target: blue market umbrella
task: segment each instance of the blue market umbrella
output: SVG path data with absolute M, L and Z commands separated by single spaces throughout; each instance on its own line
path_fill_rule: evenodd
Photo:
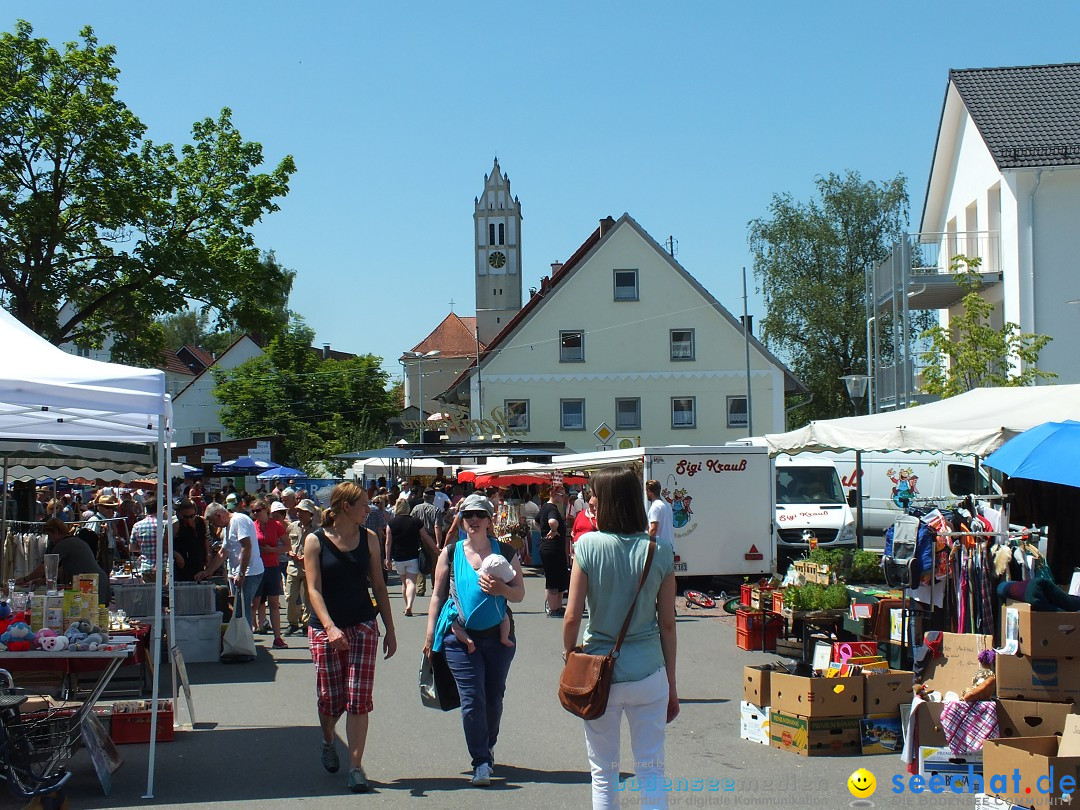
M 1080 467 L 1074 462 L 1080 454 L 1080 422 L 1070 420 L 1061 422 L 1047 422 L 1025 431 L 1007 442 L 984 460 L 985 464 L 1012 477 L 1061 484 L 1080 488 Z
M 285 466 L 279 466 L 272 469 L 262 472 L 257 475 L 257 479 L 266 480 L 277 478 L 303 478 L 307 477 L 305 472 L 302 470 Z
M 278 464 L 255 459 L 245 456 L 215 465 L 213 469 L 214 473 L 237 475 L 257 475 L 263 472 L 279 468 Z

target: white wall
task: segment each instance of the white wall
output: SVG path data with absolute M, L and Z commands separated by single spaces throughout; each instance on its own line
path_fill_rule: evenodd
M 175 434 L 177 443 L 182 445 L 192 443 L 192 432 L 219 431 L 222 435 L 222 440 L 232 438 L 221 425 L 219 415 L 220 406 L 213 395 L 214 381 L 211 369 L 232 369 L 246 361 L 262 354 L 262 350 L 249 338 L 243 337 L 220 357 L 213 366 L 198 377 L 178 395 L 173 404 Z

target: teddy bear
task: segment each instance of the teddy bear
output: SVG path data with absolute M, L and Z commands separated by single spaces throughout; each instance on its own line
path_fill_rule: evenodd
M 38 642 L 42 650 L 53 652 L 64 651 L 68 646 L 68 640 L 67 636 L 61 635 L 53 635 L 40 638 Z
M 3 643 L 8 651 L 31 651 L 35 638 L 35 634 L 27 623 L 22 621 L 12 623 L 4 633 L 0 637 L 0 643 Z

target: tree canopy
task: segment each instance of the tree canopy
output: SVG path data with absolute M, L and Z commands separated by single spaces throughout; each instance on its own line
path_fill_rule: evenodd
M 982 281 L 978 271 L 982 259 L 957 254 L 950 262 L 951 271 L 956 275 L 957 284 L 966 291 L 961 303 L 961 311 L 951 318 L 948 327 L 937 325 L 925 331 L 922 336 L 929 341 L 929 347 L 920 357 L 925 363 L 921 392 L 946 398 L 980 387 L 1024 386 L 1055 378 L 1057 374 L 1037 369 L 1039 353 L 1053 339 L 1049 336 L 1021 332 L 1018 324 L 1007 322 L 997 329 L 990 322 L 996 307 L 979 293 Z
M 787 193 L 773 195 L 767 216 L 749 222 L 749 243 L 754 259 L 754 272 L 765 300 L 766 314 L 761 330 L 763 342 L 785 359 L 810 390 L 813 398 L 793 415 L 796 423 L 851 414 L 851 408 L 841 376 L 866 371 L 865 269 L 885 258 L 906 227 L 909 208 L 906 180 L 902 173 L 883 183 L 862 180 L 858 172 L 849 171 L 844 175 L 830 174 L 815 180 L 819 198 L 800 203 Z
M 346 463 L 331 460 L 335 454 L 377 447 L 384 443 L 388 434 L 386 422 L 395 413 L 391 392 L 386 389 L 388 375 L 382 370 L 380 358 L 368 354 L 344 360 L 324 359 L 312 346 L 314 331 L 296 317 L 287 329 L 269 342 L 262 355 L 229 370 L 214 370 L 215 395 L 222 406 L 220 417 L 222 425 L 233 437 L 284 434 L 287 458 L 274 460 L 303 468 L 320 461 L 340 476 Z
M 117 96 L 119 69 L 114 65 L 115 47 L 100 44 L 89 26 L 60 51 L 34 35 L 30 24 L 19 20 L 15 32 L 0 34 L 0 296 L 5 307 L 30 328 L 56 344 L 68 341 L 95 348 L 111 333 L 114 359 L 130 362 L 159 363 L 165 333 L 155 319 L 196 306 L 214 317 L 216 327 L 253 331 L 270 321 L 290 292 L 294 274 L 263 258 L 250 230 L 265 214 L 278 210 L 277 200 L 287 194 L 295 162 L 287 155 L 271 172 L 257 172 L 264 160 L 261 144 L 242 140 L 227 109 L 193 124 L 192 142 L 179 149 L 145 139 L 146 127 Z

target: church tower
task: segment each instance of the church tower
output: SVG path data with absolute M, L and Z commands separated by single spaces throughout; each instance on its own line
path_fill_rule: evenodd
M 475 257 L 476 321 L 480 343 L 487 344 L 496 336 L 522 307 L 521 236 L 521 208 L 519 200 L 511 195 L 509 178 L 501 170 L 496 157 L 490 176 L 486 174 L 483 193 L 475 202 L 474 223 Z

